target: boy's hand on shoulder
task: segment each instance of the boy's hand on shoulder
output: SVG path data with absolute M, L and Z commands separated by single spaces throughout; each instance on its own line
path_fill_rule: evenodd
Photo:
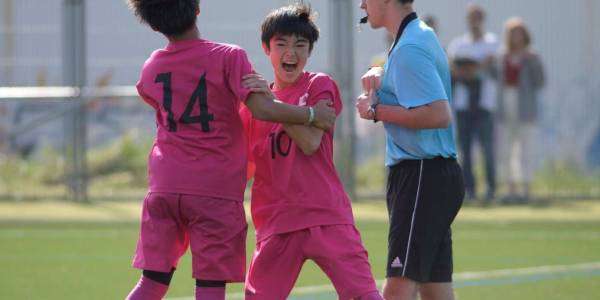
M 273 99 L 275 99 L 275 95 L 271 91 L 269 82 L 265 79 L 260 74 L 254 73 L 252 74 L 248 74 L 242 77 L 242 85 L 246 88 L 255 93 L 262 93 L 267 95 Z
M 322 100 L 317 103 L 314 107 L 315 117 L 312 126 L 319 128 L 326 131 L 332 128 L 335 122 L 336 118 L 336 113 L 334 107 L 333 109 L 333 104 L 332 100 Z

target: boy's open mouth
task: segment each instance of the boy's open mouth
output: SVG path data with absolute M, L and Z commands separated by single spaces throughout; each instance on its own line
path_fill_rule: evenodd
M 292 72 L 296 70 L 297 66 L 297 64 L 283 63 L 282 62 L 282 67 L 285 71 L 290 72 Z

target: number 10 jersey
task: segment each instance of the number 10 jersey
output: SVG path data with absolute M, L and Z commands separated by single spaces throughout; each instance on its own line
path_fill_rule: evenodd
M 247 109 L 243 109 L 241 113 L 247 131 L 250 160 L 254 163 L 256 168 L 252 190 L 251 211 L 258 243 L 272 235 L 295 231 L 315 226 L 332 225 L 346 225 L 354 223 L 350 202 L 336 171 L 333 161 L 333 129 L 324 133 L 318 150 L 312 155 L 305 155 L 286 133 L 282 125 L 253 119 Z M 313 106 L 322 99 L 332 101 L 338 115 L 342 109 L 340 93 L 333 79 L 324 74 L 304 72 L 293 86 L 274 92 L 278 99 L 289 104 L 303 106 Z

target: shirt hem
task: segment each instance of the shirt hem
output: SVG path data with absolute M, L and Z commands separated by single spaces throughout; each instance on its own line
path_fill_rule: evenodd
M 147 191 L 157 193 L 169 193 L 180 194 L 200 196 L 209 197 L 220 199 L 236 201 L 243 202 L 244 198 L 244 195 L 225 195 L 217 193 L 204 191 L 194 190 L 190 189 L 172 188 L 151 188 Z
M 303 226 L 293 227 L 286 229 L 275 230 L 271 232 L 260 234 L 258 229 L 256 235 L 256 242 L 258 243 L 265 240 L 274 235 L 288 233 L 303 230 L 309 228 L 320 226 L 346 225 L 355 225 L 355 221 L 339 221 L 337 222 L 319 222 L 312 224 L 307 224 Z

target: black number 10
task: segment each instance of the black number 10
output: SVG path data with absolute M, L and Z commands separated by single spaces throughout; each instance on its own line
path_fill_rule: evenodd
M 201 77 L 198 85 L 189 100 L 185 110 L 179 121 L 184 124 L 189 124 L 200 123 L 202 127 L 203 132 L 210 132 L 210 121 L 214 121 L 214 115 L 209 113 L 207 99 L 206 74 L 205 72 Z M 173 132 L 177 131 L 177 124 L 174 119 L 174 115 L 172 109 L 172 88 L 171 83 L 172 72 L 158 74 L 155 80 L 155 83 L 163 83 L 163 108 L 167 111 L 168 115 L 167 119 L 168 123 L 169 131 Z M 191 116 L 195 103 L 199 102 L 200 115 L 195 116 Z
M 271 133 L 270 132 L 269 137 L 271 141 L 271 149 L 272 159 L 275 159 L 277 154 L 278 154 L 283 157 L 287 157 L 289 155 L 291 148 L 292 143 L 288 136 L 288 144 L 287 149 L 282 149 L 282 140 L 283 136 L 287 136 L 285 132 L 286 131 L 281 131 L 278 133 Z

